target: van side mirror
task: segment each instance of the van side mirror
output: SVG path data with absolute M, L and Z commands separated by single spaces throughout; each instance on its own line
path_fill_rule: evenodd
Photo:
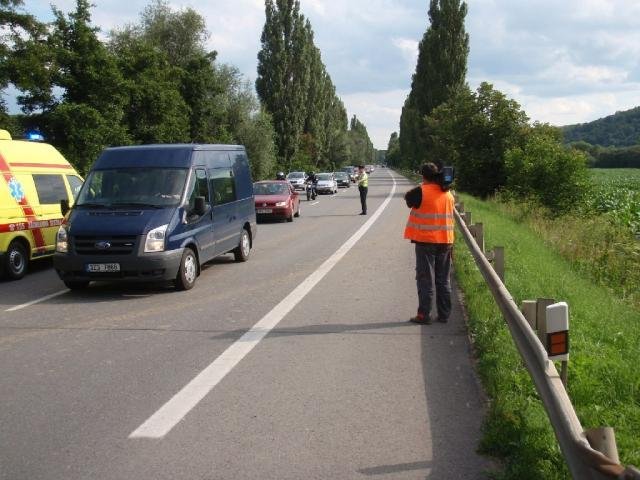
M 193 212 L 197 215 L 199 216 L 203 216 L 206 212 L 206 201 L 204 196 L 197 196 L 194 200 L 194 208 Z
M 61 199 L 60 202 L 61 212 L 64 217 L 70 210 L 69 200 L 67 199 Z

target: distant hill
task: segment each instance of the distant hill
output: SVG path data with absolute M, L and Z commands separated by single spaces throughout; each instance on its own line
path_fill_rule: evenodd
M 565 143 L 581 141 L 584 141 L 593 145 L 598 145 L 606 147 L 625 147 L 640 144 L 640 106 L 630 110 L 619 112 L 609 116 L 587 123 L 572 125 L 561 127 L 564 134 Z

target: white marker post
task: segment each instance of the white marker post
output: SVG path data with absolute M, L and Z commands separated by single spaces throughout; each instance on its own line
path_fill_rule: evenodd
M 562 362 L 561 377 L 563 384 L 567 387 L 569 348 L 569 323 L 568 306 L 566 302 L 560 302 L 546 307 L 546 339 L 545 346 L 548 353 L 549 360 Z

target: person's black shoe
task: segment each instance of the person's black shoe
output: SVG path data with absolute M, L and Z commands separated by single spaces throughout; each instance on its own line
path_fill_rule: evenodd
M 432 323 L 432 322 L 429 316 L 425 316 L 425 315 L 419 312 L 415 317 L 410 318 L 410 322 L 423 325 L 428 325 Z
M 367 215 L 367 213 L 365 212 L 361 212 L 360 215 Z
M 439 318 L 436 320 L 440 323 L 448 323 L 448 318 Z

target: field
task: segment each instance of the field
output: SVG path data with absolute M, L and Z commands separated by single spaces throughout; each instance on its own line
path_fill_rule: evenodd
M 594 187 L 586 203 L 587 211 L 605 214 L 610 217 L 614 223 L 628 227 L 636 236 L 640 235 L 640 169 L 592 169 L 591 171 Z

